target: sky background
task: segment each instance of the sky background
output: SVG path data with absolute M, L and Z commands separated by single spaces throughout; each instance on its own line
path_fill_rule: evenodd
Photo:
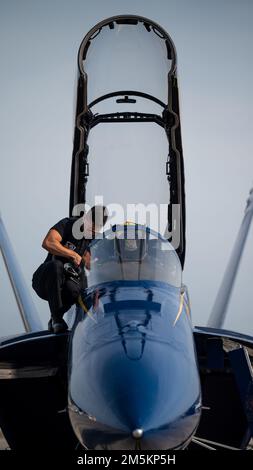
M 252 104 L 253 63 L 252 58 L 253 30 L 253 2 L 249 0 L 97 0 L 90 1 L 39 0 L 0 0 L 0 55 L 1 59 L 0 90 L 0 169 L 0 210 L 33 300 L 45 326 L 49 315 L 48 304 L 38 298 L 31 288 L 32 273 L 45 257 L 41 242 L 49 227 L 68 214 L 69 189 L 72 148 L 74 88 L 78 47 L 83 37 L 92 26 L 106 17 L 119 14 L 139 14 L 158 22 L 172 37 L 177 49 L 181 112 L 181 120 L 186 179 L 187 229 L 187 252 L 184 276 L 190 295 L 194 325 L 205 325 L 209 315 L 241 222 L 248 192 L 253 183 Z M 229 309 L 225 327 L 253 335 L 253 316 L 251 286 L 253 275 L 253 229 L 251 228 Z M 0 335 L 16 333 L 23 329 L 8 283 L 3 264 L 0 258 L 0 297 L 2 308 L 0 323 Z M 118 175 L 112 175 L 112 181 L 116 181 Z

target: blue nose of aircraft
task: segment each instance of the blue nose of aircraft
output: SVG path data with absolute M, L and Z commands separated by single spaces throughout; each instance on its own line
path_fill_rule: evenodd
M 178 304 L 178 294 L 173 288 L 168 295 L 168 289 L 156 283 L 152 288 L 152 301 L 134 300 L 130 301 L 108 302 L 111 298 L 109 286 L 105 288 L 100 311 L 92 312 L 85 316 L 81 310 L 72 338 L 72 350 L 70 366 L 69 409 L 72 425 L 79 439 L 84 446 L 91 449 L 133 449 L 137 448 L 148 449 L 173 449 L 183 447 L 192 436 L 198 424 L 200 416 L 200 389 L 190 322 L 186 313 L 175 326 L 174 321 Z M 121 299 L 130 297 L 129 286 L 116 286 Z

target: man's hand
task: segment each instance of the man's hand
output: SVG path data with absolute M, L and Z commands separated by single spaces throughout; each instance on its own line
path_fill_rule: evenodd
M 72 262 L 73 262 L 76 267 L 78 267 L 80 264 L 82 260 L 82 257 L 77 253 L 73 252 L 73 254 L 71 254 L 70 258 Z
M 82 258 L 86 269 L 90 270 L 91 266 L 90 267 L 91 261 L 91 255 L 89 251 L 86 251 L 83 256 L 83 258 Z

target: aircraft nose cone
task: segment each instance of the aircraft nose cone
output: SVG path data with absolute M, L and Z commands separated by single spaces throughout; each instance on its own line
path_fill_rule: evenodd
M 70 390 L 73 402 L 85 413 L 96 416 L 97 426 L 99 422 L 113 429 L 118 429 L 135 440 L 146 441 L 155 429 L 165 435 L 164 443 L 162 448 L 175 447 L 182 441 L 188 438 L 196 426 L 198 419 L 195 412 L 195 404 L 198 400 L 199 392 L 197 371 L 189 366 L 187 355 L 181 355 L 179 351 L 175 351 L 170 345 L 154 341 L 147 341 L 142 355 L 135 354 L 135 347 L 127 346 L 127 355 L 120 343 L 116 342 L 95 352 L 93 360 L 80 362 L 78 368 L 73 368 L 71 375 Z M 185 394 L 178 395 L 178 390 L 188 390 Z M 150 445 L 160 445 L 152 441 Z

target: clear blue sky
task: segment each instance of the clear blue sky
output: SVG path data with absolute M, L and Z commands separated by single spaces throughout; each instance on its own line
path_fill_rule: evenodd
M 0 188 L 1 212 L 13 244 L 29 289 L 45 326 L 48 318 L 48 309 L 46 303 L 37 298 L 31 287 L 32 273 L 45 256 L 41 246 L 42 239 L 50 226 L 68 213 L 69 183 L 72 148 L 74 85 L 76 70 L 76 59 L 79 43 L 88 30 L 99 21 L 112 15 L 128 13 L 144 15 L 161 24 L 170 34 L 177 48 L 180 91 L 182 131 L 186 174 L 187 216 L 187 252 L 184 279 L 189 288 L 194 324 L 205 325 L 212 306 L 242 218 L 247 193 L 253 183 L 252 104 L 253 63 L 252 58 L 253 28 L 253 2 L 249 0 L 114 0 L 73 1 L 56 0 L 12 0 L 1 3 L 0 26 L 0 46 L 1 68 L 0 149 L 1 161 Z M 247 243 L 225 327 L 253 334 L 251 298 L 251 281 L 253 273 L 253 228 Z M 1 280 L 0 295 L 3 308 L 0 324 L 2 335 L 20 331 L 22 327 L 10 299 L 5 282 Z M 0 273 L 3 278 L 3 267 L 0 263 Z

